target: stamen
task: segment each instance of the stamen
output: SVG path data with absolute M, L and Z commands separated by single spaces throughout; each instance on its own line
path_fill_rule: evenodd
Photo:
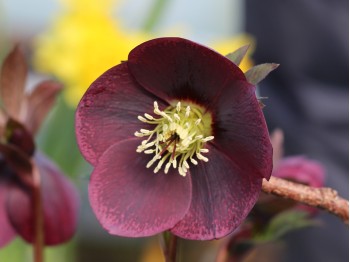
M 144 115 L 147 119 L 152 120 L 156 119 L 152 116 L 146 113 Z
M 145 117 L 139 116 L 138 115 L 138 119 L 143 122 L 147 122 L 147 119 L 143 118 Z
M 214 136 L 209 136 L 207 137 L 202 139 L 203 142 L 207 142 L 213 140 L 214 138 Z
M 177 104 L 176 108 L 177 112 L 180 112 L 181 108 L 181 103 L 180 100 Z
M 186 109 L 185 117 L 188 118 L 190 114 L 190 109 L 191 111 L 190 106 L 187 106 Z
M 153 125 L 155 129 L 151 130 L 143 128 L 133 134 L 137 137 L 146 137 L 137 148 L 135 152 L 149 154 L 154 154 L 153 158 L 147 163 L 146 168 L 150 167 L 157 162 L 153 171 L 156 173 L 164 167 L 164 173 L 168 173 L 171 167 L 178 170 L 178 173 L 182 176 L 186 176 L 187 170 L 188 172 L 192 165 L 198 165 L 198 161 L 195 158 L 202 161 L 207 162 L 209 159 L 201 154 L 210 152 L 207 148 L 204 148 L 205 143 L 214 139 L 211 133 L 211 116 L 202 108 L 193 104 L 189 105 L 188 103 L 179 101 L 175 106 L 170 106 L 161 111 L 158 104 L 155 100 L 153 114 L 160 116 L 157 118 L 147 113 L 136 117 L 142 122 Z

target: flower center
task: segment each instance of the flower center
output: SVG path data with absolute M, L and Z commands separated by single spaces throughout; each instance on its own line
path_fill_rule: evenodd
M 195 165 L 199 164 L 197 160 L 201 160 L 207 162 L 209 159 L 202 154 L 210 152 L 205 146 L 206 142 L 214 139 L 211 128 L 212 120 L 211 115 L 201 107 L 195 104 L 187 102 L 179 102 L 174 106 L 169 106 L 163 111 L 160 110 L 156 101 L 154 103 L 154 112 L 155 116 L 145 113 L 144 116 L 138 116 L 139 120 L 145 123 L 151 124 L 155 126 L 154 130 L 141 129 L 135 133 L 135 137 L 147 137 L 137 148 L 136 152 L 148 154 L 154 154 L 154 157 L 146 164 L 147 169 L 159 161 L 154 169 L 155 174 L 162 168 L 165 162 L 167 162 L 164 167 L 164 172 L 168 173 L 170 167 L 177 168 L 180 175 L 185 176 L 190 166 L 189 162 Z

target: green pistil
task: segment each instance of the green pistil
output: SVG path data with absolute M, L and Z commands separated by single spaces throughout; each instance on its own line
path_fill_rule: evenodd
M 134 134 L 138 137 L 147 137 L 137 148 L 136 152 L 155 155 L 145 166 L 148 168 L 158 162 L 154 170 L 156 174 L 164 165 L 164 172 L 168 173 L 170 167 L 177 168 L 180 175 L 185 176 L 190 167 L 190 163 L 197 166 L 199 160 L 207 162 L 208 158 L 202 155 L 210 151 L 205 147 L 205 143 L 213 139 L 211 127 L 212 119 L 210 114 L 206 112 L 200 106 L 186 102 L 179 102 L 174 106 L 170 106 L 163 111 L 160 110 L 157 102 L 154 102 L 154 113 L 156 117 L 146 113 L 142 116 L 137 117 L 142 122 L 155 125 L 154 130 L 141 129 Z

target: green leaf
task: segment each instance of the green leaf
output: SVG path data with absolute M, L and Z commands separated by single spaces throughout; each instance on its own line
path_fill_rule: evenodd
M 233 52 L 226 55 L 226 59 L 227 58 L 232 61 L 232 62 L 238 66 L 241 62 L 246 54 L 248 50 L 250 45 L 246 45 L 244 46 L 243 46 Z
M 263 64 L 257 65 L 249 69 L 245 74 L 246 77 L 248 82 L 254 85 L 258 84 L 261 81 L 271 72 L 276 69 L 279 65 L 280 64 L 270 63 L 267 63 Z
M 273 218 L 267 226 L 267 227 L 263 234 L 259 235 L 256 240 L 264 241 L 268 241 L 277 240 L 287 233 L 292 231 L 311 226 L 315 226 L 319 223 L 315 220 L 310 218 L 308 213 L 304 211 L 291 210 L 287 210 L 287 211 L 280 213 Z

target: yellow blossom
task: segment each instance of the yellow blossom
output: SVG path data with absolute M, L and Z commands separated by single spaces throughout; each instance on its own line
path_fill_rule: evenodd
M 135 46 L 153 37 L 141 32 L 127 32 L 121 28 L 120 24 L 116 18 L 112 16 L 111 12 L 116 6 L 119 0 L 59 0 L 62 5 L 62 9 L 47 32 L 38 37 L 35 43 L 34 64 L 37 70 L 46 73 L 54 75 L 66 85 L 64 96 L 69 105 L 75 107 L 86 90 L 94 80 L 106 70 L 122 61 L 127 59 L 128 54 Z M 242 35 L 238 37 L 233 37 L 219 42 L 213 45 L 214 49 L 225 55 L 244 45 L 254 42 L 252 38 L 246 35 Z M 251 67 L 253 63 L 249 58 L 244 58 L 240 66 L 244 72 Z M 254 50 L 251 46 L 247 57 Z
M 61 0 L 65 5 L 65 9 L 54 22 L 51 28 L 36 40 L 36 51 L 34 55 L 34 63 L 39 71 L 52 74 L 61 80 L 66 86 L 65 93 L 65 97 L 69 104 L 73 106 L 77 104 L 89 85 L 100 75 L 109 68 L 120 63 L 121 60 L 126 60 L 130 50 L 142 42 L 148 39 L 146 35 L 139 33 L 126 33 L 119 27 L 117 22 L 107 10 L 110 10 L 114 1 L 110 0 L 99 1 L 87 0 Z

